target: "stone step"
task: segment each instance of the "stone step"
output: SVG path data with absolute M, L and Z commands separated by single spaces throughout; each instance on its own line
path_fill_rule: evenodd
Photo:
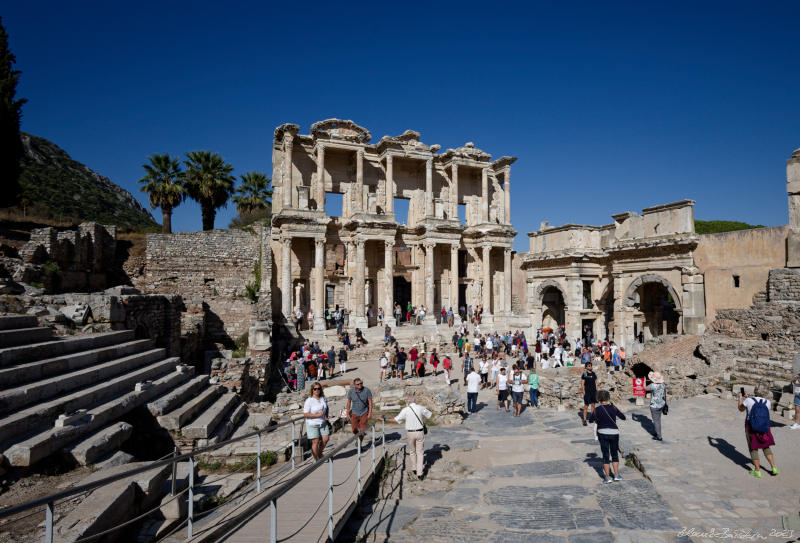
M 134 354 L 62 375 L 52 377 L 0 392 L 0 415 L 61 394 L 84 387 L 92 383 L 102 382 L 143 366 L 165 358 L 166 350 L 162 348 L 157 348 Z
M 226 420 L 222 420 L 218 425 L 211 436 L 206 439 L 198 439 L 197 444 L 198 447 L 204 447 L 214 445 L 228 438 L 241 420 L 245 418 L 248 412 L 247 403 L 243 402 L 230 412 Z
M 85 466 L 88 464 L 93 464 L 98 460 L 115 450 L 132 435 L 133 430 L 133 426 L 125 422 L 116 422 L 67 447 L 64 451 L 73 458 L 80 465 Z
M 48 327 L 33 327 L 31 328 L 25 328 L 4 330 L 0 330 L 0 347 L 10 347 L 35 343 L 42 342 L 52 338 L 52 329 Z
M 167 359 L 168 364 L 160 369 L 162 375 L 149 386 L 139 391 L 125 392 L 118 396 L 106 399 L 103 403 L 87 409 L 86 417 L 82 423 L 45 429 L 15 444 L 4 452 L 12 466 L 30 466 L 44 459 L 85 436 L 117 420 L 134 409 L 145 404 L 154 398 L 184 383 L 192 374 L 174 371 L 166 373 L 179 362 L 179 358 Z
M 197 395 L 199 391 L 205 388 L 208 384 L 209 377 L 206 375 L 201 375 L 191 380 L 182 386 L 177 388 L 147 404 L 147 408 L 153 416 L 159 416 L 175 409 Z
M 202 439 L 211 437 L 216 428 L 225 416 L 239 401 L 238 393 L 226 393 L 219 398 L 188 425 L 181 427 L 181 433 L 183 437 L 191 439 Z
M 127 330 L 104 333 L 92 334 L 64 339 L 55 339 L 37 344 L 12 347 L 0 348 L 0 367 L 24 363 L 102 347 L 134 340 L 135 336 L 134 331 Z
M 140 352 L 153 347 L 154 341 L 145 339 L 107 346 L 96 349 L 69 354 L 34 362 L 30 362 L 18 365 L 0 369 L 0 390 L 10 388 L 21 383 L 31 382 L 55 375 L 83 368 L 91 365 Z
M 166 414 L 157 417 L 158 423 L 167 430 L 177 431 L 200 411 L 213 402 L 222 394 L 222 387 L 216 386 L 212 386 L 203 391 L 202 393 L 183 405 Z
M 44 426 L 51 426 L 60 414 L 70 413 L 76 410 L 100 404 L 119 395 L 133 390 L 136 383 L 159 378 L 166 373 L 174 370 L 175 366 L 179 364 L 179 358 L 168 358 L 111 379 L 77 391 L 30 406 L 10 414 L 0 419 L 0 444 L 6 444 L 20 434 L 36 431 Z M 182 382 L 189 378 L 191 374 L 185 374 L 186 378 Z M 165 393 L 168 389 L 162 389 L 161 394 Z M 148 400 L 158 395 L 148 396 Z
M 24 328 L 32 328 L 38 326 L 38 321 L 35 315 L 13 315 L 9 314 L 9 315 L 0 316 L 0 330 L 6 330 Z

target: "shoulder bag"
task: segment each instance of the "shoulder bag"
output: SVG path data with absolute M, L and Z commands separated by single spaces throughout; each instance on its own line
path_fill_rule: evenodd
M 417 415 L 416 411 L 410 406 L 408 406 L 408 407 L 422 425 L 423 434 L 426 435 L 428 434 L 428 429 L 426 424 L 420 419 L 419 415 Z
M 662 414 L 666 416 L 667 414 L 668 416 L 669 408 L 667 402 L 667 397 L 666 388 L 665 386 L 664 395 L 664 402 L 665 402 L 661 409 Z

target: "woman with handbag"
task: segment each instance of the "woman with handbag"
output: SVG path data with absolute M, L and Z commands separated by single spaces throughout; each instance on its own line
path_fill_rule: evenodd
M 321 458 L 325 447 L 329 439 L 330 431 L 330 426 L 327 420 L 328 414 L 328 408 L 327 401 L 324 395 L 322 386 L 318 383 L 314 383 L 311 388 L 311 396 L 306 399 L 303 410 L 306 426 L 306 433 L 307 437 L 311 442 L 311 449 L 312 455 L 316 461 Z
M 648 379 L 652 382 L 645 388 L 651 392 L 650 409 L 654 427 L 654 433 L 653 440 L 662 441 L 662 431 L 661 418 L 662 414 L 666 414 L 666 389 L 663 376 L 658 371 L 648 373 Z
M 597 395 L 600 405 L 590 413 L 588 418 L 589 422 L 597 424 L 597 437 L 600 443 L 603 460 L 604 484 L 622 480 L 619 470 L 619 430 L 615 419 L 627 420 L 625 415 L 610 403 L 610 394 L 608 390 L 600 390 Z M 610 466 L 613 466 L 613 478 L 612 480 Z

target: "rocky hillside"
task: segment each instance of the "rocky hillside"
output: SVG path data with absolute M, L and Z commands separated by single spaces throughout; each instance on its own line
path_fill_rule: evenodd
M 22 139 L 25 150 L 20 181 L 22 192 L 21 206 L 26 214 L 52 219 L 61 222 L 75 222 L 92 221 L 139 229 L 158 226 L 152 216 L 130 193 L 103 176 L 74 160 L 61 148 L 49 141 L 23 132 Z

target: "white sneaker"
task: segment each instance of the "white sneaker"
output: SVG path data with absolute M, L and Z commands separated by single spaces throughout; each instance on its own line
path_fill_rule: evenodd
M 800 429 L 800 423 L 795 423 L 791 425 L 790 429 Z

